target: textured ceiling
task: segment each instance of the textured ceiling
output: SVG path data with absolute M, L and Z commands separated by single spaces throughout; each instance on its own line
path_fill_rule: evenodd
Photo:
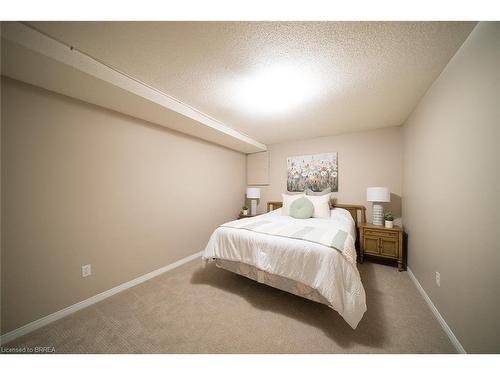
M 419 100 L 461 45 L 476 23 L 468 22 L 109 22 L 29 22 L 31 26 L 187 104 L 260 142 L 268 144 L 313 137 L 399 125 L 403 123 Z

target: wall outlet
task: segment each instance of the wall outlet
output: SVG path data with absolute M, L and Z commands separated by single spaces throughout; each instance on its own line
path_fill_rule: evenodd
M 82 277 L 86 277 L 91 275 L 92 271 L 91 270 L 91 264 L 87 264 L 82 266 Z
M 441 273 L 437 272 L 435 274 L 435 281 L 437 286 L 440 287 L 440 283 L 441 285 L 440 280 L 441 282 L 440 278 L 440 274 Z

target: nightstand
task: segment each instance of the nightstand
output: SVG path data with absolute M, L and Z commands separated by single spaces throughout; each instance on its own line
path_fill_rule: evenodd
M 238 217 L 238 219 L 247 218 L 258 216 L 259 214 L 254 215 L 248 214 L 249 215 L 245 215 L 241 213 L 240 213 Z
M 382 226 L 365 223 L 360 225 L 360 257 L 362 262 L 365 255 L 389 259 L 393 259 L 397 260 L 398 267 L 398 271 L 403 271 L 403 231 L 401 227 L 386 228 Z

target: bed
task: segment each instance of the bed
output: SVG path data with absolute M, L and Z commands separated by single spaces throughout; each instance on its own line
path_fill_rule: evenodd
M 267 202 L 268 212 L 259 216 L 237 220 L 223 224 L 214 231 L 203 253 L 204 262 L 214 262 L 219 267 L 265 284 L 326 305 L 338 312 L 354 330 L 366 311 L 366 297 L 357 267 L 355 243 L 358 225 L 365 222 L 365 207 L 356 205 L 336 205 L 331 207 L 330 219 L 296 219 L 281 214 L 281 202 Z

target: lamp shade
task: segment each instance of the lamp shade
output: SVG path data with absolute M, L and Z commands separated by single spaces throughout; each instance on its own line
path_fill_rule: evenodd
M 247 198 L 252 199 L 259 199 L 260 197 L 260 188 L 250 187 L 248 187 L 246 192 Z
M 366 200 L 370 202 L 390 202 L 390 192 L 388 188 L 386 187 L 369 187 L 370 188 L 367 188 Z

